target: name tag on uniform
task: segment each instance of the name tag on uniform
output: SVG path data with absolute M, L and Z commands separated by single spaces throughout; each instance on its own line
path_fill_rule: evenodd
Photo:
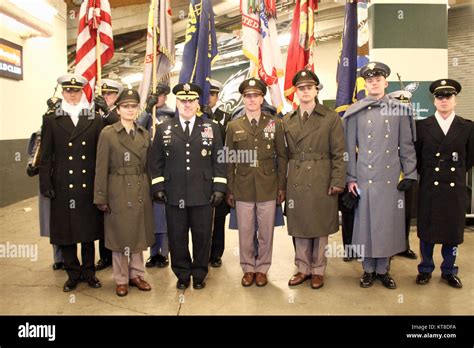
M 245 131 L 243 130 L 238 130 L 234 132 L 236 133 L 234 134 L 238 134 L 245 133 Z

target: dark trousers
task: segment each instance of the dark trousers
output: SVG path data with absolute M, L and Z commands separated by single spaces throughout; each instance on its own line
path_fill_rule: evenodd
M 212 224 L 213 208 L 209 205 L 180 208 L 178 206 L 166 205 L 166 216 L 168 229 L 169 245 L 171 260 L 171 268 L 180 281 L 188 281 L 192 275 L 195 281 L 203 281 L 208 273 L 208 267 L 212 230 Z M 192 259 L 189 250 L 189 229 L 191 229 L 193 252 Z
M 458 273 L 458 268 L 455 264 L 456 255 L 457 249 L 457 245 L 449 245 L 443 244 L 441 250 L 443 261 L 441 265 L 441 270 L 442 274 L 446 275 Z M 433 253 L 435 244 L 420 240 L 420 244 L 421 262 L 418 266 L 418 271 L 421 273 L 432 273 L 435 268 L 433 257 Z
M 225 222 L 226 216 L 218 216 L 217 213 L 214 217 L 214 223 L 212 237 L 210 259 L 220 259 L 224 253 L 225 241 Z
M 105 240 L 103 239 L 99 239 L 99 251 L 100 259 L 105 260 L 112 262 L 112 251 L 106 248 L 105 245 Z
M 95 250 L 94 241 L 81 243 L 81 249 L 82 267 L 77 256 L 77 244 L 67 245 L 62 245 L 61 248 L 63 255 L 65 268 L 68 275 L 69 279 L 75 280 L 79 280 L 82 274 L 82 279 L 88 279 L 94 276 L 95 274 L 94 258 Z

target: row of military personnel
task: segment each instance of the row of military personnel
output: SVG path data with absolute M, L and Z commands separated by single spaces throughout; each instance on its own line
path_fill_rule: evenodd
M 419 180 L 418 215 L 417 224 L 421 255 L 416 284 L 427 284 L 435 267 L 433 260 L 434 244 L 442 244 L 441 276 L 451 287 L 462 288 L 455 262 L 458 246 L 463 240 L 467 204 L 466 171 L 472 167 L 474 158 L 474 131 L 471 122 L 455 114 L 456 97 L 462 86 L 452 79 L 439 79 L 430 85 L 437 113 L 415 124 L 411 107 L 402 94 L 395 98 L 385 94 L 390 68 L 381 62 L 371 62 L 360 70 L 368 96 L 350 106 L 342 117 L 317 101 L 319 78 L 310 70 L 299 71 L 293 78 L 293 86 L 299 101 L 299 107 L 282 118 L 262 112 L 267 87 L 260 79 L 246 79 L 239 87 L 244 107 L 242 116 L 231 120 L 215 106 L 219 84 L 211 88 L 211 104 L 200 111 L 201 88 L 191 82 L 175 85 L 177 116 L 165 104 L 169 87 L 161 85 L 158 93 L 150 96 L 144 111 L 139 115 L 140 96 L 134 89 L 124 89 L 114 81 L 106 80 L 102 89 L 105 95 L 96 98 L 94 112 L 82 103 L 82 88 L 87 82 L 83 77 L 67 74 L 57 80 L 62 86 L 62 101 L 50 100 L 50 108 L 43 118 L 39 161 L 40 193 L 51 203 L 43 221 L 55 248 L 55 268 L 65 267 L 68 277 L 63 288 L 65 292 L 74 290 L 80 281 L 86 281 L 90 287 L 97 288 L 102 285 L 95 275 L 94 241 L 102 237 L 100 269 L 112 264 L 117 296 L 126 296 L 129 284 L 147 292 L 152 289 L 144 279 L 143 251 L 152 246 L 147 266 L 167 266 L 170 252 L 171 267 L 177 278 L 177 288 L 183 290 L 192 285 L 195 290 L 204 288 L 209 266 L 219 267 L 224 249 L 224 222 L 230 206 L 232 211 L 230 223 L 238 228 L 240 262 L 243 272 L 241 283 L 244 287 L 266 285 L 272 258 L 274 225 L 280 222 L 284 202 L 288 232 L 293 238 L 297 271 L 288 282 L 291 287 L 309 280 L 314 290 L 323 287 L 327 258 L 328 236 L 339 231 L 338 196 L 345 192 L 341 198 L 346 207 L 355 209 L 351 245 L 362 260 L 363 273 L 359 286 L 370 287 L 377 278 L 386 288 L 395 289 L 396 283 L 389 273 L 390 256 L 407 251 L 404 194 Z M 77 256 L 77 242 L 82 244 L 82 266 Z M 189 230 L 192 238 L 192 255 L 189 250 Z M 156 108 L 156 123 L 152 118 L 152 108 Z

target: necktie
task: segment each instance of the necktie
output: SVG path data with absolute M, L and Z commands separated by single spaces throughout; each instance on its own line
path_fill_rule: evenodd
M 131 134 L 129 135 L 133 138 L 131 139 L 134 139 L 134 131 L 135 130 L 131 129 L 129 134 Z
M 257 121 L 256 119 L 252 119 L 251 123 L 252 125 L 252 129 L 254 133 L 256 132 L 257 128 Z
M 304 125 L 309 118 L 309 116 L 308 112 L 305 111 L 303 114 L 302 118 L 303 122 Z
M 190 122 L 191 121 L 185 121 L 186 126 L 185 127 L 185 132 L 184 130 L 186 138 L 189 138 L 190 134 L 189 126 Z

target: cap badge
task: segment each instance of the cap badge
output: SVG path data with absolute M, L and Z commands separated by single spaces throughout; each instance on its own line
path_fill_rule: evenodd
M 128 95 L 132 95 L 133 93 L 132 89 L 131 91 L 130 89 L 128 92 Z
M 250 80 L 249 83 L 250 86 L 255 86 L 256 83 L 255 80 Z
M 441 83 L 441 85 L 444 85 L 442 86 L 446 85 L 446 81 L 444 80 L 442 80 Z
M 301 75 L 301 76 L 305 77 L 303 76 L 306 76 L 306 72 L 302 72 Z
M 370 70 L 374 70 L 376 64 L 375 63 L 371 63 L 367 65 L 368 69 Z
M 186 83 L 183 87 L 184 91 L 188 91 L 186 92 L 190 91 L 191 87 L 190 85 Z
M 76 82 L 76 79 L 75 78 L 71 78 L 70 82 L 73 84 L 77 83 Z

